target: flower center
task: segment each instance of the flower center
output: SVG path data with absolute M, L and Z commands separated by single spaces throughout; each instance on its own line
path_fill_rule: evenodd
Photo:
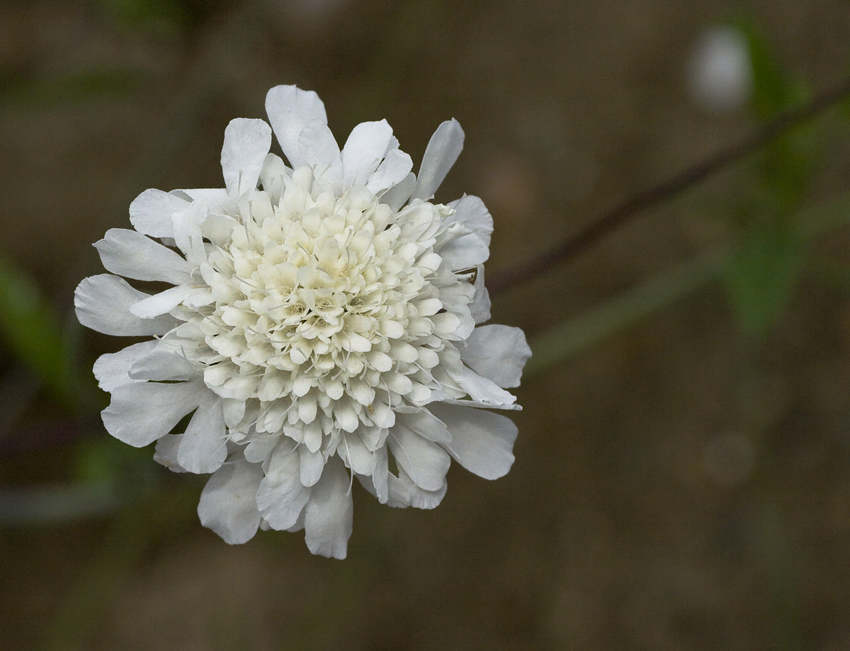
M 212 290 L 213 303 L 198 309 L 197 324 L 211 353 L 204 376 L 206 384 L 222 397 L 251 402 L 240 428 L 272 433 L 298 430 L 316 446 L 321 437 L 341 430 L 351 432 L 361 426 L 387 428 L 394 422 L 393 408 L 401 403 L 423 404 L 437 385 L 430 371 L 439 364 L 446 337 L 457 328 L 458 318 L 444 310 L 439 290 L 433 283 L 443 259 L 433 251 L 444 219 L 453 212 L 444 206 L 416 200 L 396 213 L 363 187 L 336 196 L 327 190 L 309 168 L 301 168 L 265 189 L 241 198 L 229 241 L 213 248 L 200 272 Z

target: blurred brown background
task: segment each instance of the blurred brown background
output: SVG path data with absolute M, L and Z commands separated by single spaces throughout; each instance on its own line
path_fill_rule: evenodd
M 850 650 L 850 294 L 803 281 L 803 288 L 766 345 L 754 346 L 740 334 L 720 288 L 710 289 L 647 319 L 523 384 L 515 467 L 506 478 L 490 484 L 454 466 L 446 499 L 434 512 L 388 509 L 355 488 L 355 524 L 347 561 L 311 557 L 300 534 L 268 533 L 232 548 L 198 523 L 194 510 L 202 483 L 168 475 L 156 495 L 114 516 L 0 530 L 0 646 L 5 649 L 356 650 L 402 649 L 753 650 Z M 68 312 L 79 279 L 101 270 L 92 244 L 110 227 L 128 227 L 127 205 L 141 190 L 221 186 L 219 156 L 224 128 L 232 117 L 262 117 L 266 90 L 288 82 L 319 92 L 339 141 L 360 121 L 387 118 L 405 150 L 418 160 L 440 121 L 455 116 L 467 132 L 466 149 L 436 197 L 448 202 L 465 192 L 482 196 L 496 219 L 489 275 L 530 259 L 622 200 L 739 138 L 754 126 L 745 110 L 717 116 L 696 106 L 688 94 L 688 62 L 703 29 L 729 18 L 740 2 L 640 0 L 394 0 L 88 0 L 4 0 L 0 6 L 0 254 L 29 271 L 59 309 Z M 535 281 L 494 297 L 493 322 L 522 326 L 530 336 L 729 239 L 727 224 L 716 216 L 735 181 L 734 169 L 630 223 L 592 251 Z M 6 488 L 67 482 L 78 429 L 103 438 L 94 421 L 72 427 L 50 446 L 36 440 L 70 418 L 33 387 L 10 353 L 0 351 L 2 437 L 19 442 L 0 459 L 0 485 Z M 850 6 L 845 0 L 759 0 L 746 3 L 782 62 L 818 89 L 843 77 L 850 59 Z M 822 164 L 811 201 L 848 188 L 850 140 L 845 131 Z M 85 364 L 121 343 L 84 333 Z M 847 256 L 850 246 L 846 234 L 822 245 L 817 255 Z

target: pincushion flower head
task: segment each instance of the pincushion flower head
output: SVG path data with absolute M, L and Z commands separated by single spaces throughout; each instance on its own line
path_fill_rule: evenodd
M 304 532 L 311 552 L 344 559 L 352 527 L 352 484 L 354 477 L 383 504 L 433 509 L 446 493 L 446 475 L 451 459 L 488 480 L 503 476 L 511 466 L 517 429 L 510 419 L 489 409 L 518 409 L 507 388 L 517 386 L 530 351 L 519 328 L 480 324 L 490 318 L 482 266 L 488 256 L 492 219 L 481 200 L 470 195 L 443 206 L 430 200 L 462 149 L 463 132 L 455 120 L 442 123 L 428 145 L 417 176 L 385 120 L 357 125 L 341 150 L 328 127 L 324 106 L 316 94 L 287 85 L 270 89 L 265 105 L 271 125 L 260 119 L 235 119 L 226 127 L 221 159 L 225 188 L 144 192 L 129 206 L 133 230 L 112 229 L 95 245 L 108 273 L 84 279 L 75 292 L 76 311 L 81 324 L 108 335 L 153 337 L 97 359 L 93 372 L 112 401 L 101 417 L 109 434 L 137 448 L 156 441 L 155 459 L 173 470 L 212 474 L 202 493 L 198 509 L 201 522 L 231 544 L 249 541 L 260 527 Z M 148 295 L 124 279 L 171 284 L 171 288 Z M 273 131 L 287 160 L 270 153 Z

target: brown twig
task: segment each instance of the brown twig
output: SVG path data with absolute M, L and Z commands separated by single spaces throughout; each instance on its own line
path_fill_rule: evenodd
M 775 138 L 814 117 L 850 95 L 850 78 L 814 97 L 808 104 L 781 114 L 771 121 L 741 140 L 651 188 L 633 196 L 555 248 L 511 269 L 494 275 L 487 283 L 490 293 L 495 294 L 543 275 L 560 263 L 585 251 L 604 237 L 646 210 L 674 197 L 767 144 Z

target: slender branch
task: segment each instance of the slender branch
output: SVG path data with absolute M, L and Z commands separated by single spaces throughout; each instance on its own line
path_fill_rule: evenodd
M 511 269 L 495 275 L 487 283 L 490 293 L 495 294 L 543 275 L 560 263 L 585 251 L 610 233 L 648 209 L 672 198 L 762 147 L 777 137 L 823 112 L 838 102 L 850 96 L 850 79 L 845 79 L 842 83 L 815 96 L 808 104 L 782 114 L 741 140 L 649 189 L 634 195 L 555 248 Z

